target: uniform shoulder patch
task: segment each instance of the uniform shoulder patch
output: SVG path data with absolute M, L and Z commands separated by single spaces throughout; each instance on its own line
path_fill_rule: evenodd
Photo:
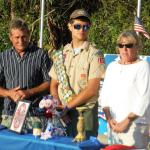
M 98 59 L 98 63 L 100 64 L 104 64 L 104 58 L 101 56 L 99 56 Z
M 96 55 L 98 55 L 98 63 L 100 64 L 104 64 L 104 58 L 101 50 L 97 50 Z

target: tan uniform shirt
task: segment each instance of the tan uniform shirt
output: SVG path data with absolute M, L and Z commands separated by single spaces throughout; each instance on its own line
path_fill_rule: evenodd
M 103 57 L 101 55 L 99 50 L 98 50 L 88 42 L 86 40 L 83 45 L 80 52 L 77 54 L 75 54 L 71 44 L 67 44 L 64 48 L 63 52 L 64 58 L 64 64 L 66 68 L 66 72 L 69 78 L 69 82 L 71 87 L 74 91 L 75 95 L 76 94 L 80 93 L 83 89 L 85 89 L 87 85 L 89 80 L 92 79 L 97 78 L 101 78 L 104 74 L 105 69 L 103 61 Z M 49 74 L 52 78 L 57 80 L 57 75 L 55 70 L 54 65 L 53 65 L 49 73 Z M 59 85 L 58 90 L 59 97 L 63 104 L 65 104 L 65 103 L 61 94 L 61 85 Z M 88 101 L 90 102 L 96 102 L 98 98 L 98 93 L 97 96 L 93 97 Z

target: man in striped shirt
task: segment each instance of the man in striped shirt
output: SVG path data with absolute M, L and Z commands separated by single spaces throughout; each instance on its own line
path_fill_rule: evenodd
M 42 96 L 47 93 L 49 89 L 50 79 L 48 75 L 48 71 L 49 71 L 51 66 L 51 62 L 46 52 L 36 46 L 29 43 L 29 37 L 30 33 L 27 24 L 21 19 L 13 19 L 10 25 L 9 36 L 12 46 L 13 47 L 0 53 L 0 83 L 1 81 L 5 82 L 5 88 L 0 85 L 0 97 L 4 97 L 4 108 L 2 118 L 2 124 L 3 124 L 9 127 L 10 123 L 4 123 L 9 117 L 7 116 L 12 116 L 14 112 L 16 104 L 18 100 L 27 100 L 31 101 L 31 105 L 30 107 L 36 104 L 37 100 L 40 100 Z M 31 112 L 31 108 L 30 111 L 28 112 Z

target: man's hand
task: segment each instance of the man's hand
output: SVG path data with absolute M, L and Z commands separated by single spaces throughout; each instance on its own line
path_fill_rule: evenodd
M 19 95 L 19 99 L 22 100 L 28 98 L 32 95 L 32 92 L 28 89 L 26 90 L 19 90 L 17 91 L 17 95 Z
M 66 106 L 62 109 L 61 115 L 60 113 L 61 118 L 65 117 L 70 109 L 68 108 L 70 107 Z
M 18 87 L 8 90 L 8 94 L 7 94 L 9 98 L 15 102 L 17 102 L 19 100 L 20 96 L 17 92 L 19 89 L 20 91 L 20 87 Z
M 17 100 L 22 100 L 28 98 L 32 95 L 32 92 L 29 90 L 21 90 L 20 87 L 18 87 L 8 90 L 8 97 L 15 102 L 19 101 Z
M 70 121 L 70 119 L 68 115 L 67 114 L 70 109 L 66 106 L 62 105 L 60 105 L 57 107 L 57 111 L 59 111 L 60 115 L 60 120 L 65 128 L 66 127 L 66 123 L 67 125 Z

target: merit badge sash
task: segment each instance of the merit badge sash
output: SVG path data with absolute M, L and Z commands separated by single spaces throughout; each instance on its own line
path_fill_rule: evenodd
M 68 77 L 66 73 L 66 68 L 65 70 L 64 62 L 63 53 L 61 49 L 59 50 L 57 50 L 53 51 L 51 56 L 52 56 L 54 66 L 56 70 L 56 72 L 58 79 L 59 83 L 61 83 L 62 87 L 61 86 L 62 90 L 62 95 L 64 99 L 66 102 L 66 103 L 70 101 L 72 98 L 72 97 L 74 94 L 70 87 Z

